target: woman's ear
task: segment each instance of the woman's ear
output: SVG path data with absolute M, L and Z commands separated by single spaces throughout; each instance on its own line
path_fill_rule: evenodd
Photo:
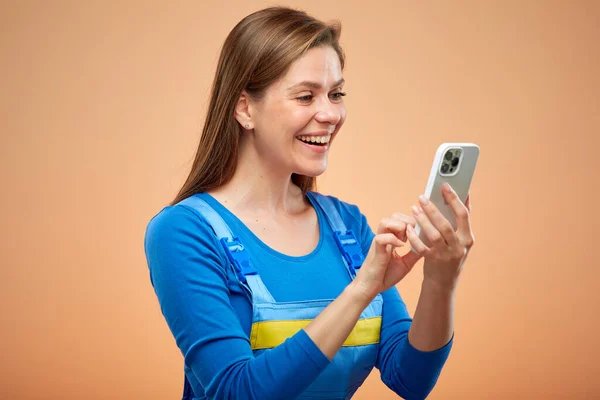
M 251 115 L 251 111 L 250 98 L 248 94 L 244 91 L 240 96 L 236 104 L 235 109 L 235 117 L 242 127 L 247 130 L 253 130 L 253 125 Z

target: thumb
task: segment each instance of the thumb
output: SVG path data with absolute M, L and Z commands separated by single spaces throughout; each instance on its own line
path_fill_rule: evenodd
M 412 268 L 422 257 L 423 256 L 411 250 L 406 254 L 402 256 L 401 257 L 401 261 L 405 266 L 408 269 L 412 269 Z
M 386 265 L 389 263 L 394 247 L 400 247 L 404 245 L 394 234 L 390 233 L 386 233 L 384 234 L 378 234 L 373 240 L 372 244 L 374 252 L 374 260 L 377 264 L 382 265 Z

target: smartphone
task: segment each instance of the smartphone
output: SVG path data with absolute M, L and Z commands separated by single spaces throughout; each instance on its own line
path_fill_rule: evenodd
M 456 230 L 456 217 L 453 210 L 443 197 L 442 188 L 443 183 L 449 183 L 463 203 L 465 202 L 470 189 L 471 183 L 479 155 L 479 146 L 473 143 L 443 143 L 437 149 L 425 190 L 424 196 L 430 200 L 451 224 L 454 230 Z M 430 242 L 417 223 L 415 231 L 425 245 L 430 246 Z

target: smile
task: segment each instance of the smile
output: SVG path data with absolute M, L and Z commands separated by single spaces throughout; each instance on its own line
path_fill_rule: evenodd
M 298 136 L 297 139 L 303 142 L 314 145 L 321 146 L 326 145 L 330 142 L 331 136 L 332 135 L 328 135 L 324 136 Z

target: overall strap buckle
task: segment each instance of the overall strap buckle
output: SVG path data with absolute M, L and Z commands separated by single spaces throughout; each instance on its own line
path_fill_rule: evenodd
M 238 237 L 234 237 L 230 241 L 226 238 L 221 238 L 220 240 L 223 247 L 224 248 L 228 258 L 234 267 L 239 278 L 242 283 L 246 283 L 246 275 L 256 275 L 258 272 L 252 264 L 248 253 L 241 242 Z
M 364 262 L 364 258 L 361 247 L 351 229 L 344 232 L 340 231 L 334 231 L 334 238 L 340 250 L 350 269 L 356 274 L 356 270 L 360 268 Z

